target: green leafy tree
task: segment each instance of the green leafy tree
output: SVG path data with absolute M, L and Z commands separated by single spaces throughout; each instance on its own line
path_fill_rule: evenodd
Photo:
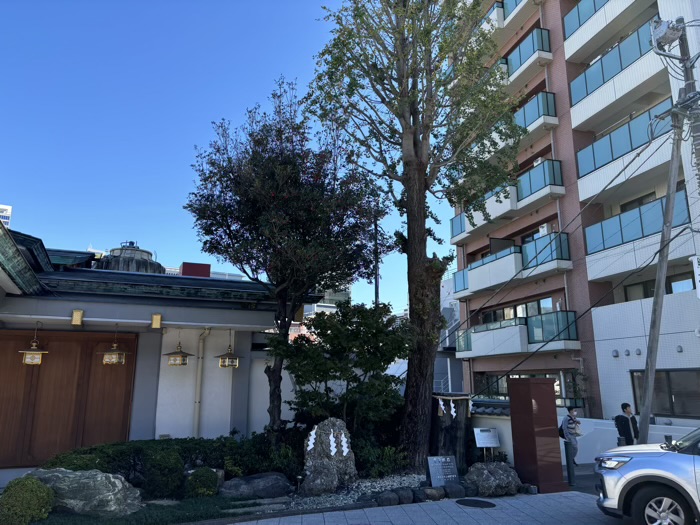
M 288 347 L 285 356 L 286 368 L 294 378 L 297 387 L 295 400 L 290 403 L 300 417 L 308 417 L 313 421 L 333 416 L 343 418 L 353 433 L 362 429 L 363 436 L 376 424 L 389 420 L 403 402 L 398 390 L 401 379 L 385 372 L 395 360 L 407 357 L 411 337 L 408 325 L 391 314 L 390 306 L 381 303 L 372 307 L 353 305 L 346 301 L 339 304 L 336 313 L 320 313 L 305 322 L 310 333 L 297 336 Z
M 335 131 L 327 127 L 313 137 L 309 118 L 293 84 L 280 80 L 271 97 L 272 109 L 269 114 L 256 107 L 248 111 L 245 124 L 232 132 L 229 122 L 223 121 L 213 124 L 216 136 L 207 149 L 199 150 L 193 167 L 199 180 L 185 207 L 192 213 L 204 251 L 232 264 L 253 281 L 262 284 L 277 301 L 275 317 L 277 336 L 272 342 L 276 352 L 273 362 L 265 368 L 270 388 L 269 410 L 269 429 L 277 434 L 284 423 L 281 418 L 281 390 L 284 349 L 288 341 L 289 329 L 296 313 L 315 291 L 344 288 L 358 278 L 372 278 L 375 263 L 374 248 L 376 240 L 382 255 L 389 246 L 382 234 L 375 240 L 373 222 L 378 213 L 374 185 L 349 161 L 354 153 Z
M 496 48 L 488 32 L 481 29 L 484 12 L 481 1 L 445 0 L 344 0 L 340 8 L 328 12 L 327 20 L 334 24 L 332 39 L 319 55 L 313 98 L 318 116 L 339 126 L 362 150 L 357 164 L 370 175 L 385 180 L 396 207 L 406 219 L 406 231 L 396 234 L 402 251 L 407 254 L 408 272 L 409 314 L 415 337 L 408 368 L 402 439 L 415 466 L 423 466 L 428 449 L 431 393 L 435 357 L 442 321 L 439 306 L 439 284 L 451 259 L 427 254 L 428 238 L 438 240 L 427 220 L 439 222 L 429 208 L 428 197 L 445 198 L 453 205 L 464 206 L 470 222 L 473 210 L 484 210 L 483 193 L 503 185 L 512 175 L 517 147 L 522 130 L 511 117 L 515 101 L 503 88 L 504 74 L 500 67 L 484 67 L 494 65 Z

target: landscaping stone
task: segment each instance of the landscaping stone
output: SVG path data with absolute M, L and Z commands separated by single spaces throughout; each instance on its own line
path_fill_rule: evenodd
M 465 497 L 466 493 L 465 489 L 460 484 L 456 483 L 447 483 L 444 487 L 445 493 L 445 497 L 452 499 L 462 498 Z
M 488 497 L 508 495 L 513 495 L 517 494 L 519 489 L 522 484 L 519 479 L 516 472 L 507 464 L 500 462 L 494 462 L 490 463 L 477 463 L 471 466 L 464 480 L 473 483 L 478 487 L 478 496 L 483 497 Z
M 60 469 L 38 469 L 27 474 L 36 478 L 54 490 L 55 496 L 55 502 L 54 507 L 59 510 L 102 518 L 126 516 L 142 508 L 140 493 L 121 476 L 104 473 L 98 470 L 74 471 Z
M 391 491 L 384 491 L 377 496 L 376 499 L 377 504 L 381 507 L 386 506 L 393 506 L 399 504 L 399 496 L 395 492 Z
M 300 488 L 300 493 L 307 496 L 313 496 L 336 491 L 339 487 L 349 485 L 357 479 L 354 454 L 350 447 L 350 436 L 345 424 L 341 419 L 330 418 L 315 426 L 306 438 L 304 447 L 305 455 L 304 469 L 306 476 Z
M 437 501 L 441 500 L 439 492 L 434 488 L 427 487 L 422 489 L 425 494 L 426 499 L 432 501 Z
M 472 481 L 464 481 L 463 484 L 465 491 L 465 496 L 468 497 L 474 497 L 478 496 L 479 492 L 478 487 L 476 483 Z
M 398 488 L 393 491 L 399 498 L 399 504 L 409 504 L 413 502 L 414 495 L 413 494 L 413 489 L 404 487 L 402 488 Z
M 445 490 L 443 486 L 439 486 L 437 487 L 433 487 L 433 489 L 437 492 L 439 500 L 440 499 L 444 499 L 446 495 L 446 494 Z
M 420 488 L 418 489 L 414 489 L 412 490 L 413 494 L 413 502 L 416 503 L 422 503 L 427 501 L 427 499 L 424 488 Z
M 243 499 L 250 498 L 275 498 L 285 496 L 293 492 L 293 487 L 286 477 L 282 473 L 268 472 L 247 476 L 234 478 L 225 482 L 221 488 L 219 493 L 224 496 Z

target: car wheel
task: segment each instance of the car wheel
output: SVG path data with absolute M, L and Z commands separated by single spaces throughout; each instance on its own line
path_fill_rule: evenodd
M 691 525 L 693 521 L 692 512 L 686 500 L 675 490 L 665 487 L 656 485 L 643 488 L 634 496 L 631 507 L 633 524 L 638 525 Z

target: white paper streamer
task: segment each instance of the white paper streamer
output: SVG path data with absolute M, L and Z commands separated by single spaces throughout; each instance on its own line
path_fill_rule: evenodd
M 450 400 L 451 408 L 450 412 L 452 416 L 452 417 L 456 417 L 456 408 L 453 400 Z
M 330 451 L 332 456 L 335 456 L 337 451 L 336 439 L 335 432 L 331 431 L 331 433 L 329 437 L 330 439 Z
M 348 455 L 350 448 L 349 450 L 348 442 L 346 436 L 343 431 L 343 433 L 341 433 L 341 444 L 342 448 L 343 456 L 347 456 L 347 453 Z
M 444 403 L 442 398 L 439 398 L 438 400 L 440 409 L 441 409 L 443 413 L 446 411 L 445 408 Z
M 307 450 L 312 450 L 315 444 L 316 436 L 317 426 L 314 426 L 314 427 L 309 435 Z

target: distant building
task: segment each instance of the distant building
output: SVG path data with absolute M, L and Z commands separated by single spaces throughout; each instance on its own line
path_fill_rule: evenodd
M 211 264 L 183 262 L 179 268 L 175 267 L 165 267 L 165 275 L 176 275 L 194 277 L 202 277 L 215 279 L 241 281 L 245 280 L 244 276 L 241 274 L 225 272 L 211 271 Z
M 12 206 L 0 204 L 0 221 L 6 228 L 10 229 L 10 224 L 12 213 Z
M 309 317 L 321 312 L 329 313 L 333 313 L 337 311 L 337 304 L 344 301 L 349 301 L 351 298 L 351 293 L 349 289 L 343 290 L 330 290 L 325 292 L 322 300 L 316 304 L 304 305 L 304 317 Z

